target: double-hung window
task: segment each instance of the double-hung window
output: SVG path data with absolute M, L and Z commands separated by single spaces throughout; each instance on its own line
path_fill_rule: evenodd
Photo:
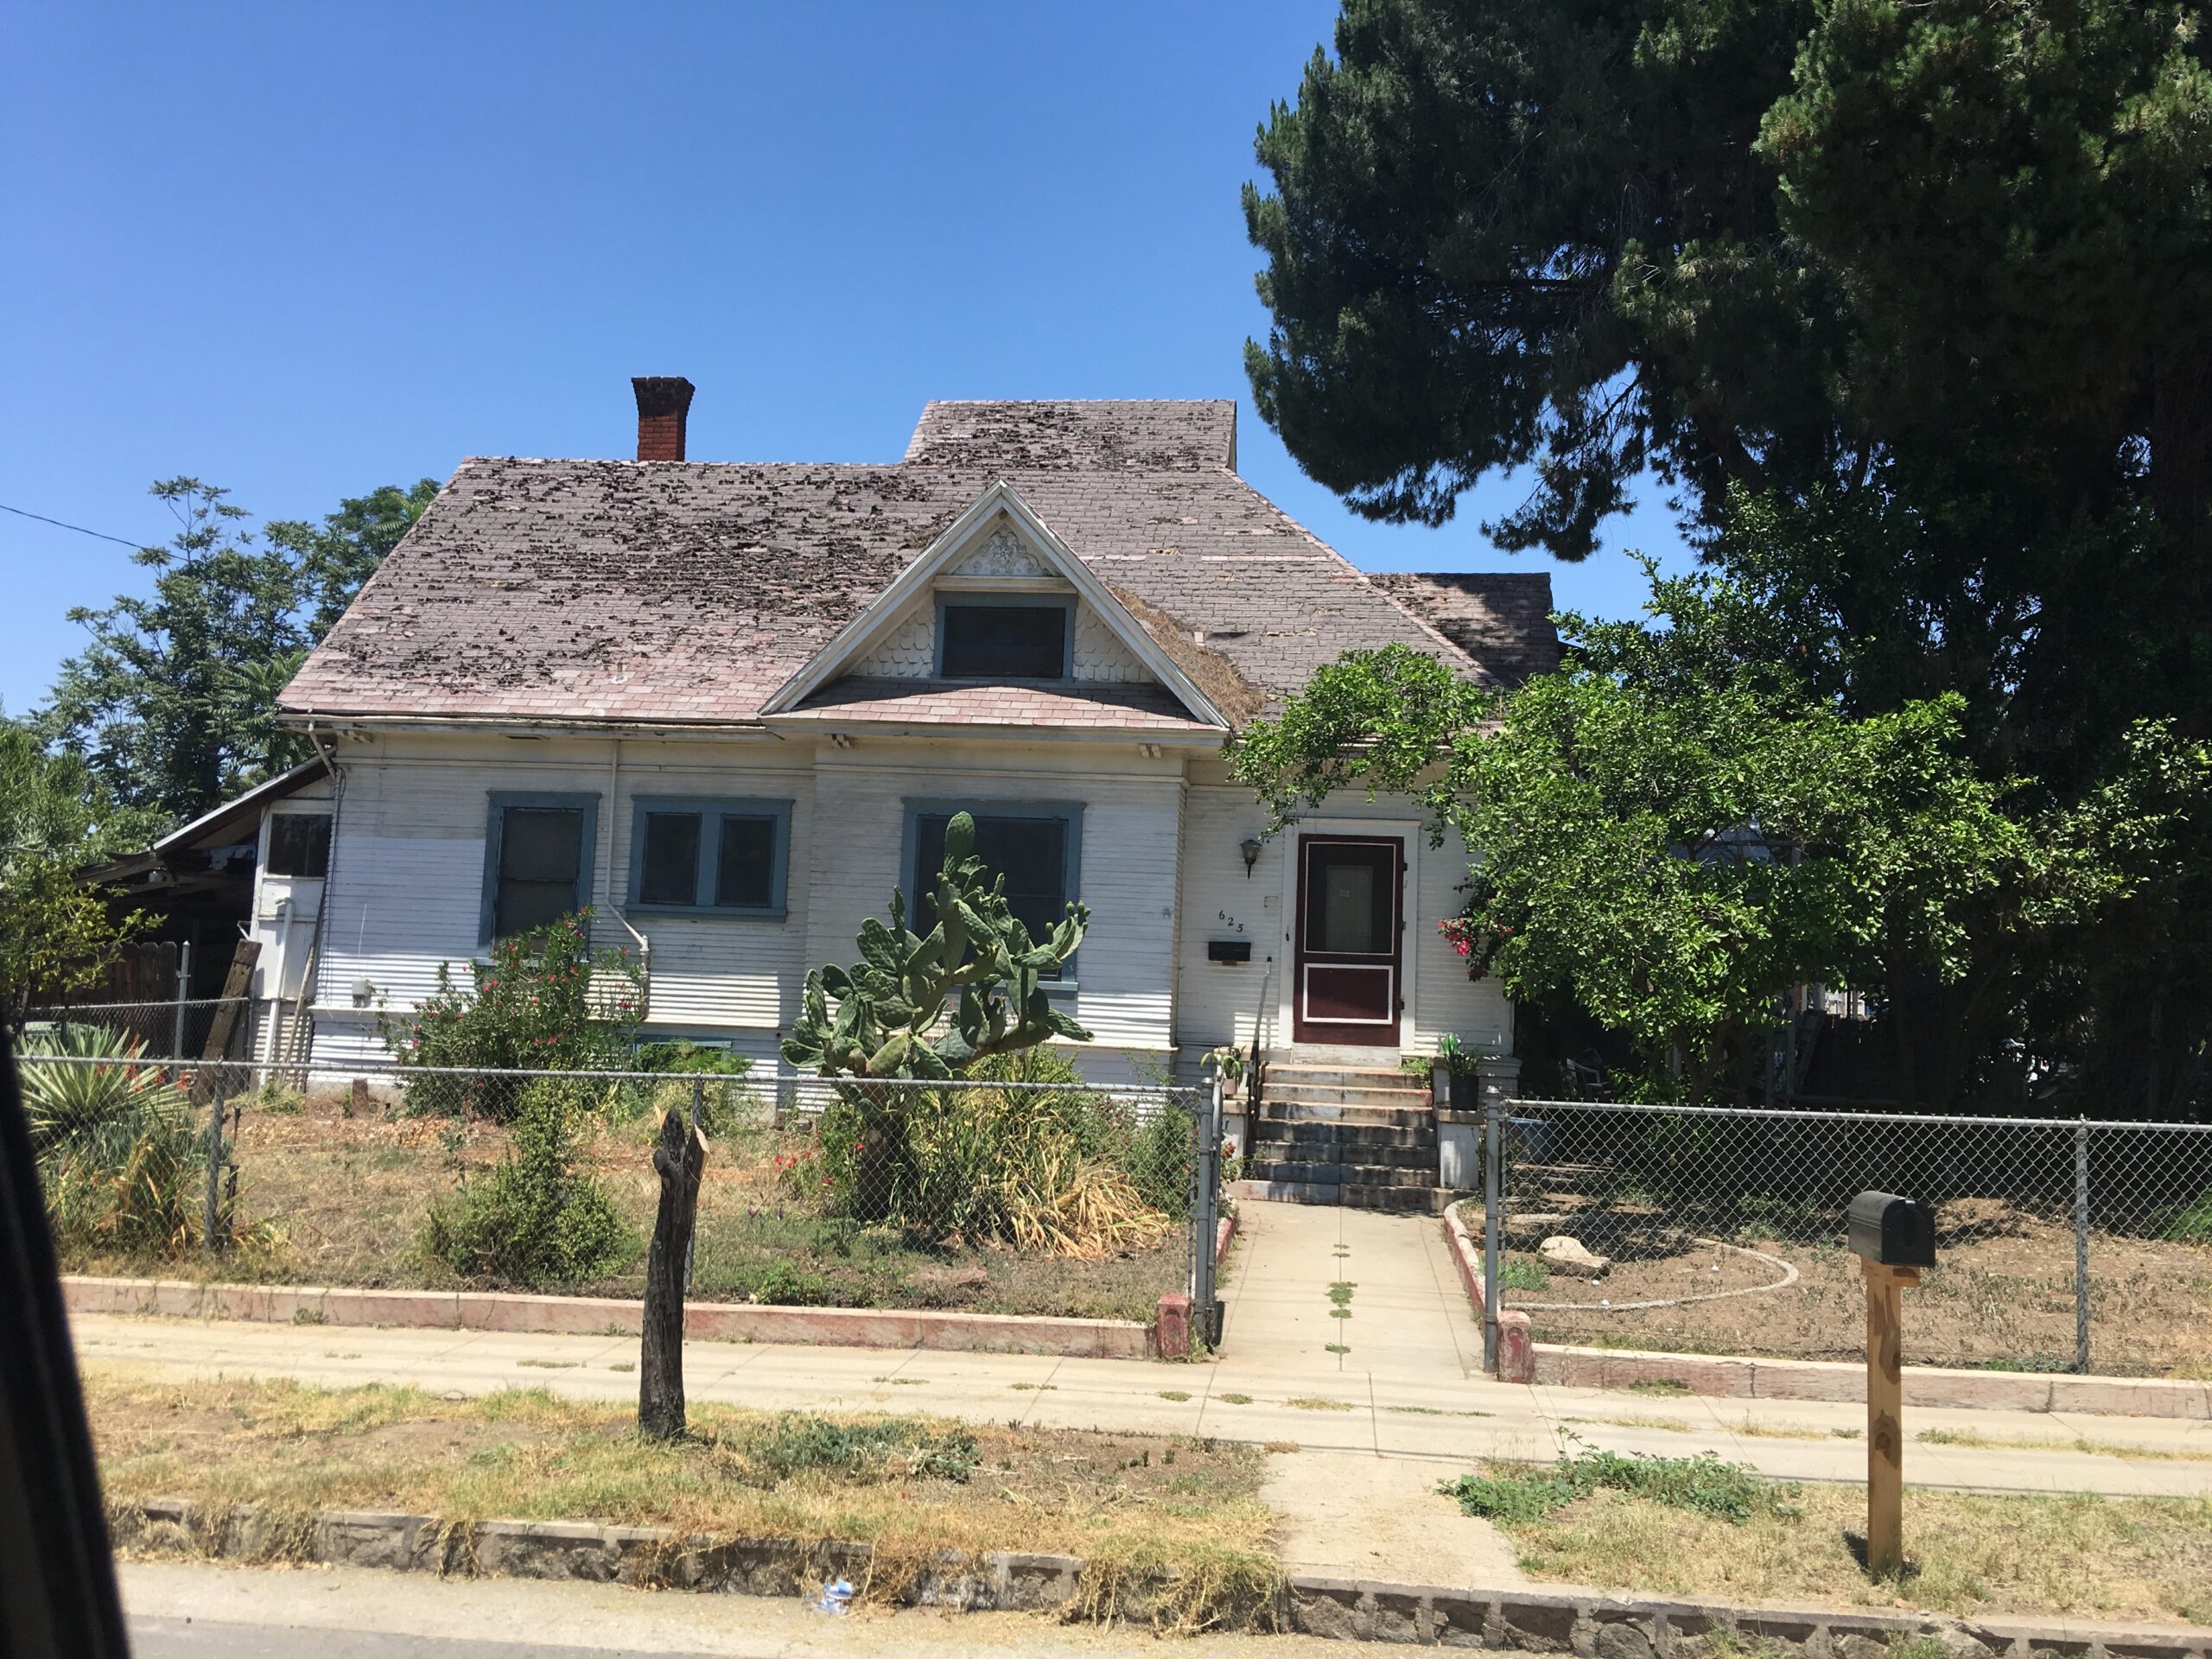
M 938 674 L 944 678 L 987 680 L 1063 680 L 1071 675 L 1074 604 L 1071 595 L 939 594 L 938 614 Z
M 937 925 L 932 890 L 943 861 L 946 827 L 955 812 L 969 810 L 976 824 L 976 855 L 984 862 L 989 877 L 1004 877 L 1004 893 L 1009 909 L 1035 939 L 1043 940 L 1065 917 L 1066 906 L 1078 899 L 1082 806 L 1072 803 L 969 804 L 945 801 L 907 802 L 906 890 L 916 898 L 909 911 L 912 927 L 925 934 Z M 1061 990 L 1073 989 L 1075 963 L 1071 958 L 1055 977 Z
M 586 906 L 591 889 L 599 798 L 596 794 L 493 791 L 490 796 L 480 934 L 482 940 L 507 938 L 544 926 Z
M 785 913 L 791 806 L 790 801 L 640 797 L 635 799 L 630 856 L 629 905 L 638 910 L 781 920 Z

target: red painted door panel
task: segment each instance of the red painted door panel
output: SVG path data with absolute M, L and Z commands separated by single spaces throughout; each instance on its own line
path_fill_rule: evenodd
M 1298 896 L 1294 956 L 1294 1039 L 1306 1042 L 1397 1047 L 1402 976 L 1403 847 L 1397 838 L 1308 835 L 1300 836 Z

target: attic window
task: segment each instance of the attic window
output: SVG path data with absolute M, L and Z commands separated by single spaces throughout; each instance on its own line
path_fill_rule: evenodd
M 987 595 L 973 598 L 940 598 L 938 618 L 938 674 L 945 678 L 988 680 L 1059 680 L 1070 677 L 1072 601 L 1065 596 Z

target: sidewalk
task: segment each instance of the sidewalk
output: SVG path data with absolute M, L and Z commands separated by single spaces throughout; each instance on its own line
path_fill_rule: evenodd
M 1027 1356 L 687 1343 L 686 1382 L 692 1397 L 758 1408 L 925 1412 L 950 1417 L 1224 1438 L 1391 1460 L 1408 1495 L 1487 1456 L 1549 1461 L 1574 1437 L 1593 1447 L 1675 1456 L 1710 1450 L 1777 1478 L 1856 1482 L 1865 1477 L 1865 1446 L 1831 1433 L 1864 1427 L 1864 1408 L 1854 1404 L 1641 1396 L 1612 1391 L 1504 1384 L 1477 1376 L 1480 1333 L 1455 1296 L 1435 1226 L 1358 1212 L 1250 1205 L 1230 1292 L 1225 1354 L 1212 1363 L 1181 1364 Z M 221 1374 L 286 1376 L 336 1387 L 379 1382 L 471 1394 L 536 1385 L 584 1398 L 634 1397 L 636 1338 L 276 1325 L 90 1314 L 73 1322 L 86 1361 L 131 1363 L 172 1380 Z M 1978 1491 L 2180 1497 L 2212 1494 L 2212 1422 L 2077 1414 L 1926 1409 L 1909 1416 L 1908 1436 L 1935 1429 L 2001 1440 L 2101 1443 L 2140 1449 L 2149 1459 L 2075 1451 L 1907 1444 L 1906 1476 L 1914 1484 Z M 1338 1277 L 1352 1284 L 1350 1320 L 1331 1319 L 1328 1286 Z

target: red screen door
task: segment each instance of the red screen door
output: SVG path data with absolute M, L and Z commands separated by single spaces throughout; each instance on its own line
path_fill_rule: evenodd
M 1294 955 L 1295 992 L 1294 1039 L 1303 1042 L 1396 1047 L 1399 1040 L 1402 843 L 1399 839 L 1310 835 L 1300 836 L 1298 910 Z

